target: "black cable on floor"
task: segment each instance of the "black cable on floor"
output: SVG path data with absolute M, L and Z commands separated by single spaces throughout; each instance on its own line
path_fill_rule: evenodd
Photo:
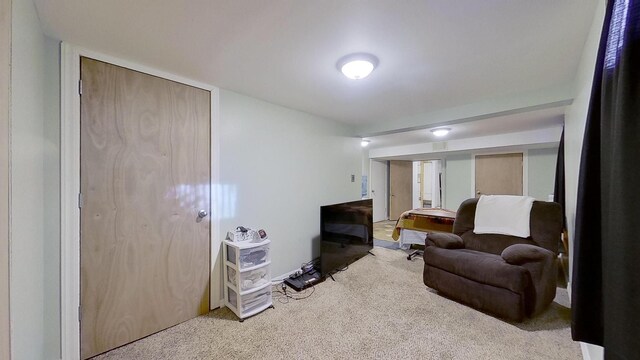
M 283 291 L 277 287 L 276 292 L 282 295 L 282 296 L 277 297 L 278 302 L 282 303 L 283 304 L 287 304 L 291 298 L 291 300 L 302 300 L 307 298 L 311 296 L 315 291 L 315 286 L 311 286 L 311 291 L 309 294 L 305 294 L 308 292 L 308 288 L 304 290 L 305 295 L 296 295 L 288 293 L 286 289 L 286 284 Z

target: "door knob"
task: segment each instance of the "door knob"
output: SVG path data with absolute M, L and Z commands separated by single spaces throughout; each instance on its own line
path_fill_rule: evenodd
M 198 217 L 201 219 L 207 216 L 208 215 L 207 211 L 203 210 L 200 210 L 198 213 Z

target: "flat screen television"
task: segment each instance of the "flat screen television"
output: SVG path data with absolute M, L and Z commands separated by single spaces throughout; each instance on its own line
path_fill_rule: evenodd
M 324 206 L 321 207 L 321 245 L 320 270 L 323 277 L 330 275 L 338 270 L 340 270 L 364 256 L 373 248 L 373 199 L 369 199 Z

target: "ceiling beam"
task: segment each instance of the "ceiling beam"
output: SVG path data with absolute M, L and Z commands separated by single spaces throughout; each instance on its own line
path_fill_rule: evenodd
M 514 147 L 527 147 L 544 145 L 549 146 L 558 145 L 563 127 L 558 126 L 551 128 L 511 133 L 470 138 L 445 141 L 407 145 L 394 146 L 372 149 L 369 150 L 369 158 L 374 159 L 388 159 L 400 157 L 407 158 L 428 158 L 443 154 L 475 151 L 499 148 Z
M 369 137 L 431 128 L 439 126 L 459 124 L 496 117 L 567 106 L 573 102 L 574 86 L 571 84 L 522 94 L 510 95 L 496 99 L 492 99 L 452 108 L 445 109 L 387 121 L 357 126 L 355 130 L 358 137 Z

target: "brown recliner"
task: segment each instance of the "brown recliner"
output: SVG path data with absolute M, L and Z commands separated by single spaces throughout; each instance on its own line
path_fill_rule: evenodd
M 510 320 L 519 321 L 537 314 L 543 310 L 553 301 L 556 291 L 557 267 L 556 257 L 562 229 L 562 211 L 559 203 L 534 201 L 530 215 L 530 237 L 526 238 L 493 234 L 477 234 L 473 232 L 477 199 L 469 199 L 460 204 L 453 227 L 453 234 L 441 233 L 431 233 L 427 236 L 424 257 L 425 264 L 423 278 L 425 284 L 447 296 L 480 310 L 488 312 Z

